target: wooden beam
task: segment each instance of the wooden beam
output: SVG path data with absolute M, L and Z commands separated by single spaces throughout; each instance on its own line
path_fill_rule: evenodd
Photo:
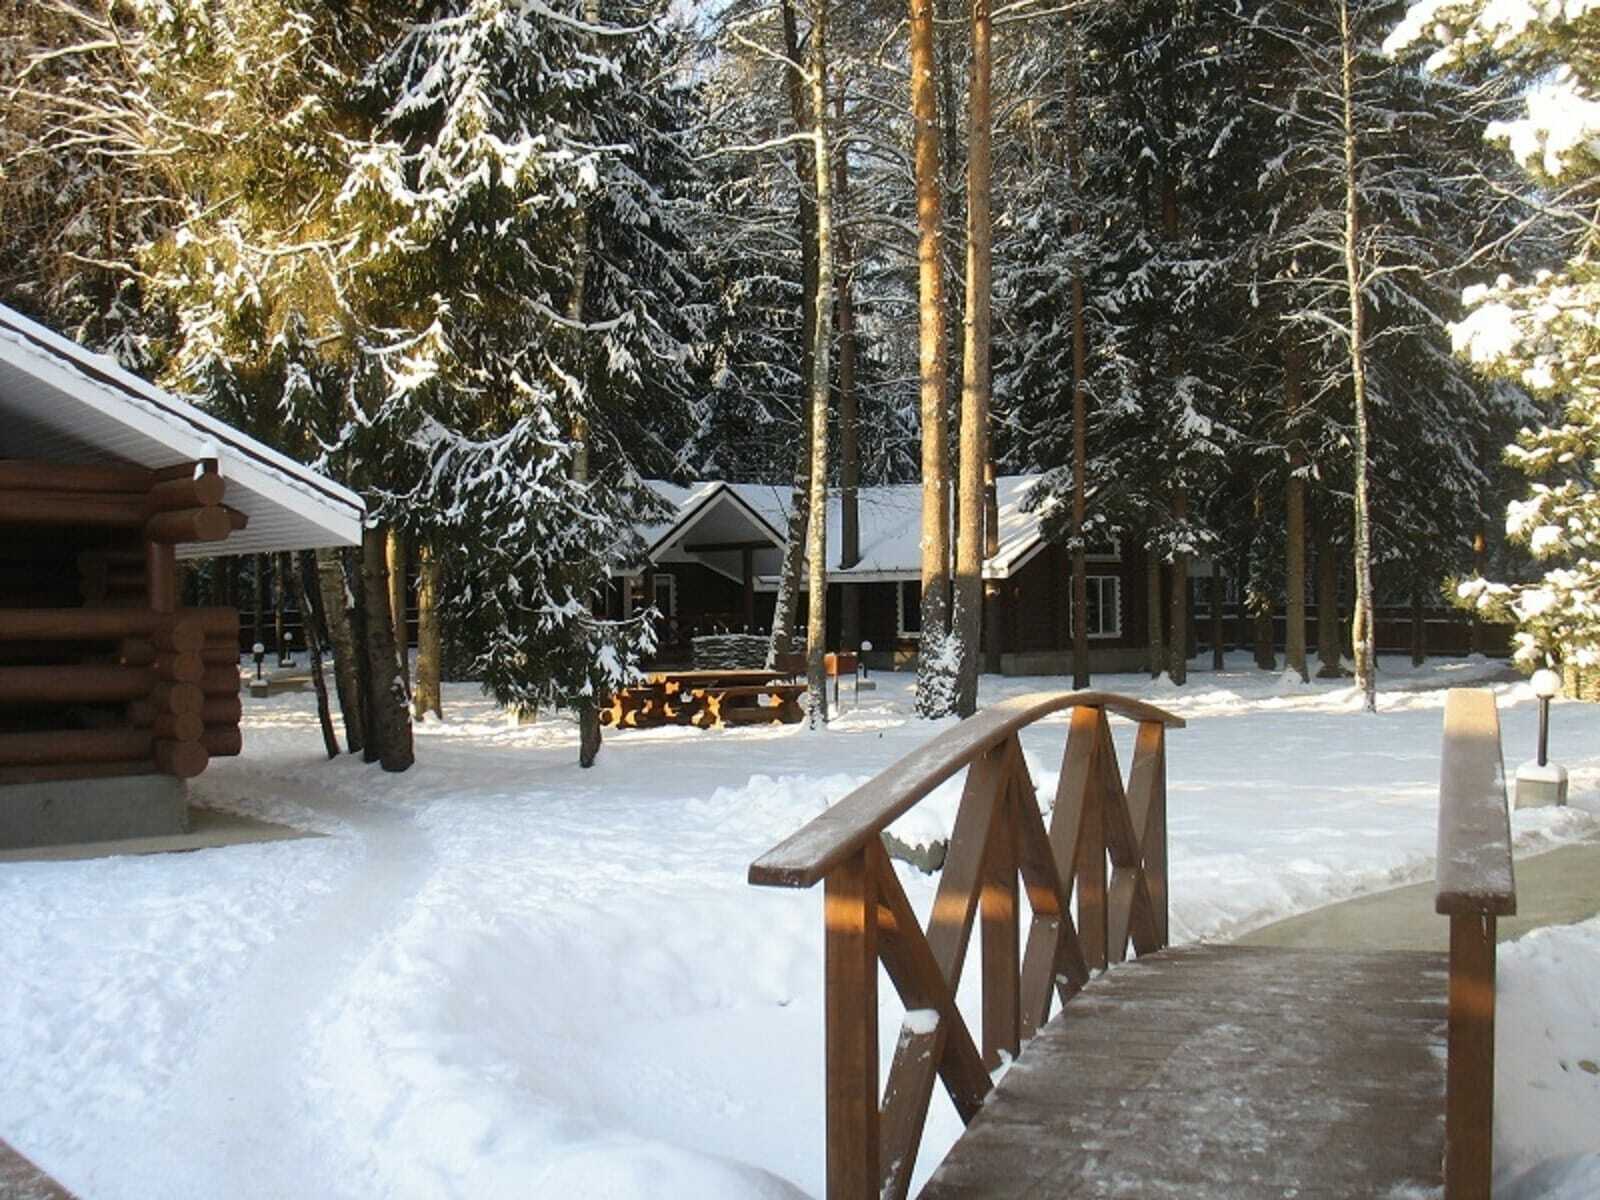
M 711 542 L 690 544 L 684 544 L 682 548 L 690 553 L 713 553 L 775 549 L 773 542 L 766 540 L 748 540 L 742 541 Z
M 143 492 L 148 490 L 155 480 L 155 473 L 146 468 L 133 465 L 93 465 L 67 464 L 30 460 L 0 460 L 0 490 L 30 490 L 96 492 Z
M 149 732 L 135 729 L 108 729 L 104 730 L 39 731 L 0 734 L 0 766 L 30 766 L 143 760 L 151 757 L 152 739 Z
M 146 539 L 153 542 L 171 544 L 201 542 L 215 542 L 225 540 L 233 529 L 232 517 L 221 506 L 210 506 L 159 513 L 149 519 L 143 526 Z

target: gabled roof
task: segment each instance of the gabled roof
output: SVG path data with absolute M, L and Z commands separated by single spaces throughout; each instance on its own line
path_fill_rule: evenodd
M 919 578 L 921 565 L 921 484 L 865 486 L 858 493 L 861 560 L 848 569 L 837 566 L 842 527 L 841 503 L 837 492 L 830 492 L 828 508 L 829 579 L 863 581 Z M 765 529 L 775 547 L 782 548 L 788 520 L 789 488 L 772 485 L 704 481 L 686 486 L 650 480 L 648 485 L 674 509 L 671 518 L 641 531 L 653 557 L 718 501 L 737 504 Z M 1007 578 L 1044 546 L 1040 512 L 1025 510 L 1024 504 L 1040 475 L 1001 476 L 997 481 L 999 509 L 999 548 L 985 563 L 984 573 L 987 578 Z
M 68 463 L 128 463 L 157 469 L 212 458 L 229 485 L 225 503 L 249 516 L 248 526 L 221 543 L 179 545 L 179 556 L 270 552 L 358 544 L 365 510 L 361 497 L 197 408 L 133 375 L 108 357 L 95 353 L 0 305 L 0 458 L 33 458 Z

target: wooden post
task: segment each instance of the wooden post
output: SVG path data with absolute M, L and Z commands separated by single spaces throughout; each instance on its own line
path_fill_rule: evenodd
M 1003 774 L 1000 780 L 1001 794 L 991 829 L 980 897 L 982 952 L 982 1049 L 985 1066 L 992 1070 L 1002 1064 L 1002 1054 L 1013 1057 L 1019 1053 L 1021 1019 L 1019 989 L 1018 848 L 1016 821 L 1012 809 L 1009 780 Z
M 151 610 L 161 613 L 172 613 L 176 611 L 178 599 L 177 570 L 175 547 L 171 544 L 148 541 L 144 543 L 145 581 L 148 605 Z
M 1088 967 L 1103 971 L 1108 965 L 1109 940 L 1105 827 L 1105 800 L 1099 767 L 1097 763 L 1087 772 L 1076 851 L 1075 875 L 1077 886 L 1080 937 Z M 1093 709 L 1096 726 L 1096 759 L 1109 737 L 1104 709 Z
M 755 623 L 754 608 L 755 595 L 754 582 L 753 549 L 746 547 L 741 550 L 743 590 L 743 621 L 747 632 L 753 632 Z
M 838 866 L 825 879 L 826 1126 L 827 1194 L 830 1200 L 873 1200 L 879 1195 L 879 1144 L 877 956 L 877 896 L 868 855 L 861 851 Z
M 1448 998 L 1448 1057 L 1446 1094 L 1445 1200 L 1489 1200 L 1492 1174 L 1496 920 L 1493 915 L 1463 914 L 1450 917 L 1450 964 Z

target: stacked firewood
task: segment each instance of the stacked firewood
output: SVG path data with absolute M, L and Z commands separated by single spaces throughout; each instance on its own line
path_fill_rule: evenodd
M 692 657 L 694 668 L 717 670 L 760 668 L 765 665 L 770 639 L 764 635 L 736 633 L 697 636 L 692 639 Z
M 202 772 L 212 756 L 238 754 L 241 746 L 238 653 L 239 620 L 236 609 L 180 607 L 175 545 L 184 541 L 221 541 L 245 519 L 221 505 L 224 487 L 221 475 L 196 473 L 192 465 L 163 473 L 139 469 L 0 461 L 0 532 L 35 569 L 35 583 L 28 592 L 0 591 L 0 783 L 164 772 L 185 780 Z

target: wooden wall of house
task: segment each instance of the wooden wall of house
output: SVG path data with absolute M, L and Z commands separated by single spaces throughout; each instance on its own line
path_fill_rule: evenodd
M 1006 604 L 1003 651 L 1007 653 L 1033 653 L 1071 650 L 1071 556 L 1063 546 L 1048 544 L 1001 586 Z M 1146 643 L 1148 621 L 1144 555 L 1141 549 L 1126 545 L 1119 561 L 1089 561 L 1088 572 L 1091 576 L 1112 575 L 1119 579 L 1121 620 L 1119 636 L 1093 639 L 1092 645 L 1135 648 Z
M 182 542 L 221 541 L 245 521 L 220 503 L 225 488 L 219 474 L 196 474 L 195 464 L 158 472 L 131 466 L 80 466 L 0 459 L 0 699 L 0 784 L 158 773 L 188 778 L 202 771 L 212 756 L 239 753 L 238 610 L 182 607 L 175 547 Z

